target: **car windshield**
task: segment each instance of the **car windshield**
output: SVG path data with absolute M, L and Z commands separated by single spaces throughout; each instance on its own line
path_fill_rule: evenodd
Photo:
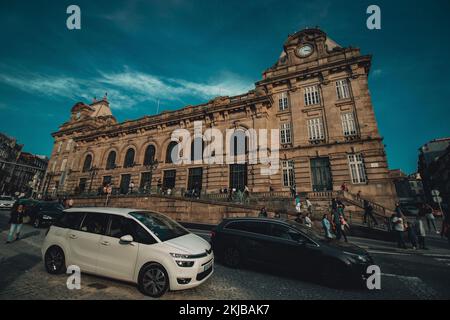
M 316 231 L 311 228 L 307 227 L 303 225 L 293 221 L 289 221 L 289 224 L 296 229 L 300 231 L 306 235 L 311 239 L 315 241 L 321 241 L 322 239 L 322 238 Z
M 190 232 L 173 220 L 161 214 L 156 213 L 152 212 L 133 212 L 129 214 L 137 219 L 147 227 L 156 236 L 162 241 L 166 241 L 175 238 L 185 235 Z

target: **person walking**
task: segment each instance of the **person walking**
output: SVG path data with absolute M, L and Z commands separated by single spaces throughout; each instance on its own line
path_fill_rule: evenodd
M 370 218 L 377 227 L 378 223 L 377 221 L 373 215 L 373 208 L 371 204 L 366 200 L 364 200 L 364 223 L 368 223 Z
M 10 225 L 10 229 L 8 234 L 6 243 L 8 244 L 15 240 L 19 240 L 20 238 L 20 233 L 23 225 L 24 207 L 23 205 L 19 205 L 15 204 L 11 210 L 9 223 Z
M 311 202 L 308 197 L 306 197 L 305 202 L 307 209 L 308 212 L 311 216 L 313 213 L 313 206 Z
M 340 219 L 341 231 L 342 235 L 344 238 L 345 242 L 348 242 L 347 236 L 347 232 L 350 231 L 350 228 L 348 224 L 343 215 L 340 215 Z
M 427 250 L 426 244 L 425 241 L 426 233 L 423 220 L 424 216 L 423 214 L 419 214 L 416 218 L 414 225 L 418 240 L 418 247 L 421 249 Z
M 406 249 L 406 245 L 404 241 L 404 230 L 405 232 L 404 219 L 402 213 L 399 211 L 393 219 L 394 227 L 395 232 L 397 241 L 397 246 L 400 248 Z
M 297 194 L 296 190 L 296 186 L 295 184 L 291 186 L 290 189 L 292 198 L 293 198 L 295 199 Z
M 324 229 L 325 237 L 325 238 L 329 240 L 333 238 L 331 231 L 331 224 L 328 218 L 328 214 L 324 214 L 323 217 L 322 222 L 321 220 L 323 231 Z
M 433 226 L 434 230 L 438 235 L 439 233 L 439 232 L 436 227 L 435 220 L 435 218 L 433 214 L 433 208 L 429 205 L 425 203 L 423 204 L 423 208 L 425 215 L 427 223 L 428 231 L 432 233 L 431 226 Z
M 297 194 L 295 197 L 295 208 L 298 216 L 299 215 L 301 214 L 301 203 L 300 196 Z

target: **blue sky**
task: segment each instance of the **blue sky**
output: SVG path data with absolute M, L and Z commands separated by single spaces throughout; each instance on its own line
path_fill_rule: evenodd
M 385 141 L 390 168 L 400 168 L 407 172 L 416 170 L 418 146 L 434 138 L 450 136 L 450 82 L 449 78 L 450 0 L 418 1 L 339 1 L 217 0 L 199 1 L 172 0 L 86 1 L 0 0 L 0 131 L 16 137 L 30 152 L 49 155 L 52 147 L 51 132 L 68 119 L 71 106 L 78 101 L 90 102 L 94 96 L 101 97 L 107 91 L 114 115 L 121 121 L 157 113 L 157 99 L 161 101 L 160 111 L 180 108 L 186 105 L 204 102 L 217 95 L 238 94 L 253 88 L 253 83 L 260 79 L 262 71 L 273 64 L 281 52 L 283 43 L 289 34 L 308 26 L 319 26 L 341 45 L 359 47 L 363 53 L 373 54 L 372 72 L 369 83 L 378 124 Z M 72 4 L 80 5 L 82 15 L 82 30 L 72 32 L 66 28 L 66 8 Z M 371 31 L 366 28 L 366 8 L 371 4 L 378 4 L 382 11 L 382 30 Z

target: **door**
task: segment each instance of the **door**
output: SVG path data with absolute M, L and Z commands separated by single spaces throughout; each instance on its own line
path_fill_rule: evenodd
M 123 174 L 121 178 L 120 189 L 120 193 L 123 194 L 128 194 L 130 182 L 131 180 L 131 175 L 129 174 Z
M 70 229 L 67 234 L 70 248 L 71 263 L 79 266 L 82 272 L 96 273 L 97 269 L 97 261 L 98 257 L 100 240 L 106 229 L 107 221 L 107 215 L 100 213 L 87 213 L 83 220 L 83 221 L 79 230 Z
M 231 189 L 235 188 L 237 192 L 238 190 L 243 191 L 245 187 L 247 184 L 247 164 L 231 164 L 230 167 L 230 187 Z
M 313 191 L 332 191 L 332 178 L 329 158 L 316 158 L 311 159 L 311 163 L 312 185 Z
M 127 281 L 133 281 L 135 266 L 138 254 L 139 246 L 138 240 L 139 240 L 137 229 L 140 226 L 133 220 L 120 216 L 114 215 L 110 215 L 109 224 L 106 234 L 101 237 L 98 258 L 98 273 L 102 275 Z M 134 241 L 130 243 L 121 243 L 120 238 L 126 235 L 130 235 L 133 237 Z

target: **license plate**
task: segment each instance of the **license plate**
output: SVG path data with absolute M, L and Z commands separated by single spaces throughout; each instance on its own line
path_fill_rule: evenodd
M 204 266 L 204 271 L 206 271 L 212 267 L 213 261 L 210 262 Z

